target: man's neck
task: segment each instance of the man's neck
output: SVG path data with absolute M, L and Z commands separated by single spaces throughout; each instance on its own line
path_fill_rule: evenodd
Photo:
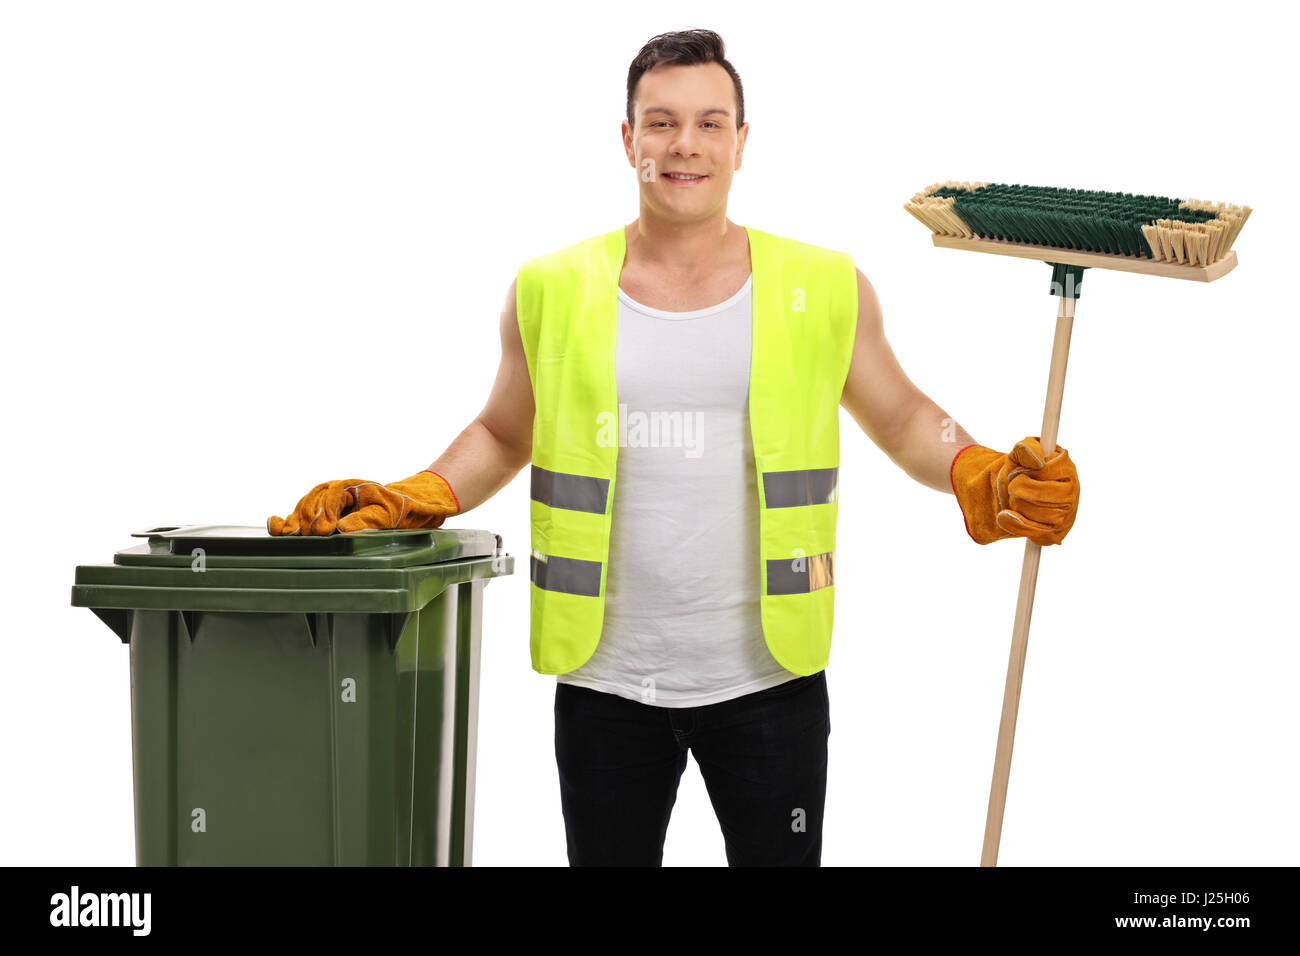
M 727 264 L 738 252 L 743 255 L 748 241 L 741 228 L 727 219 L 724 213 L 713 219 L 682 224 L 667 222 L 645 214 L 643 209 L 642 215 L 625 229 L 627 241 L 627 261 L 642 269 L 673 274 L 700 274 L 709 273 Z

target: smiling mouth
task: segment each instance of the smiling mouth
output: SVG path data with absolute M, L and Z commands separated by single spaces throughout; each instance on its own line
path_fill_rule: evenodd
M 694 185 L 702 182 L 708 177 L 701 174 L 665 173 L 661 176 L 674 184 L 686 186 Z

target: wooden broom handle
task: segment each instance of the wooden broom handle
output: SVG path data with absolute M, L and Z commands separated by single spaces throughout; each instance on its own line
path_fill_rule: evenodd
M 1016 612 L 987 815 L 981 866 L 996 866 L 1009 777 L 1020 693 L 1041 550 L 1040 545 L 1026 539 Z M 1062 294 L 1059 305 L 1042 427 L 1040 438 L 1045 454 L 1050 455 L 1055 451 L 1063 394 L 1070 339 L 1076 299 Z

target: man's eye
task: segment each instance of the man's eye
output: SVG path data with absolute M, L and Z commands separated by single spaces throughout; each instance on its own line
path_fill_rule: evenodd
M 718 126 L 720 125 L 711 121 L 706 125 Z

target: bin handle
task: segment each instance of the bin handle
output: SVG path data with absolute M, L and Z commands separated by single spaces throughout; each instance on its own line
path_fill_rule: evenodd
M 181 526 L 162 526 L 143 531 L 133 532 L 130 536 L 137 537 L 150 537 L 163 532 L 169 532 L 181 530 Z
M 222 526 L 210 524 L 175 526 L 161 526 L 142 531 L 132 533 L 132 537 L 149 537 L 165 533 L 172 533 L 172 536 L 183 536 L 199 534 L 208 529 Z

